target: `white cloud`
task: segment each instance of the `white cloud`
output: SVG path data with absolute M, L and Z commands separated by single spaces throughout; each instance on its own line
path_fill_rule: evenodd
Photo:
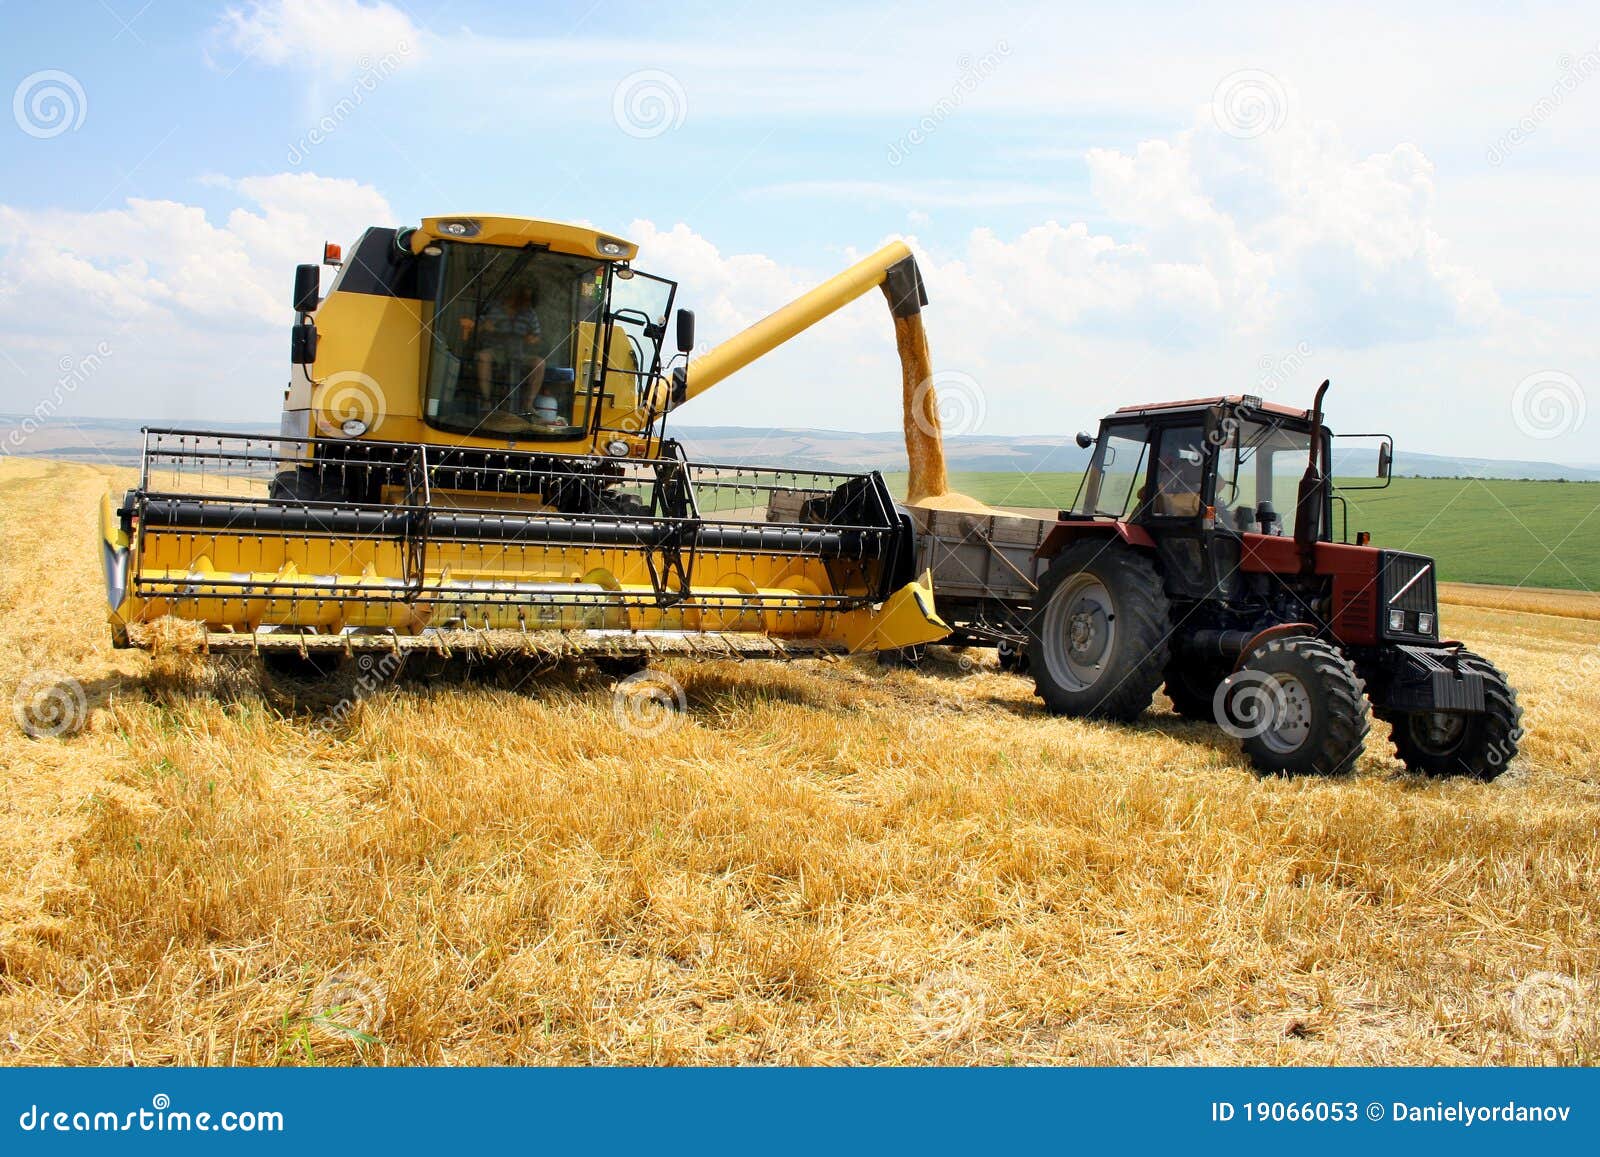
M 255 0 L 246 7 L 226 9 L 215 30 L 232 48 L 263 64 L 298 67 L 338 75 L 373 67 L 375 62 L 389 57 L 415 59 L 423 55 L 423 34 L 403 10 L 380 0 L 369 4 L 358 0 Z
M 129 199 L 122 208 L 87 212 L 21 209 L 0 203 L 0 295 L 6 299 L 5 340 L 8 359 L 24 380 L 6 379 L 0 410 L 27 410 L 37 392 L 54 379 L 60 359 L 78 357 L 104 340 L 117 350 L 116 373 L 98 376 L 75 399 L 76 412 L 92 415 L 181 414 L 190 418 L 271 417 L 277 406 L 275 386 L 285 380 L 293 266 L 320 258 L 322 240 L 353 241 L 367 225 L 393 223 L 393 212 L 378 191 L 354 181 L 288 173 L 218 182 L 241 201 L 219 224 L 197 206 L 164 200 Z

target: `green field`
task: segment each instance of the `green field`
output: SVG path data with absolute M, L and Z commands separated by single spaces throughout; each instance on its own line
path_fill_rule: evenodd
M 1587 590 L 1600 589 L 1600 484 L 1466 479 L 1400 478 L 1385 490 L 1347 492 L 1350 532 L 1370 530 L 1374 543 L 1412 550 L 1437 558 L 1442 580 Z M 1077 473 L 995 473 L 953 473 L 951 488 L 994 505 L 1051 509 L 1072 503 L 1081 476 Z M 904 494 L 905 474 L 886 475 L 892 492 Z M 1343 517 L 1335 505 L 1335 537 L 1343 530 Z

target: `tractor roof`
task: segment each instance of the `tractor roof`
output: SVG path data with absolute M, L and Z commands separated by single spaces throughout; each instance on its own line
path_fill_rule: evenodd
M 428 244 L 438 240 L 520 247 L 533 244 L 558 252 L 613 261 L 631 261 L 637 252 L 637 246 L 633 243 L 585 226 L 529 218 L 487 215 L 459 215 L 424 218 L 409 240 L 411 251 L 418 254 Z
M 1141 415 L 1149 413 L 1179 411 L 1183 410 L 1202 411 L 1221 405 L 1243 405 L 1247 400 L 1250 408 L 1279 416 L 1302 419 L 1309 419 L 1309 412 L 1303 409 L 1263 401 L 1258 397 L 1251 397 L 1244 395 L 1228 395 L 1155 403 L 1140 404 L 1121 407 L 1115 411 L 1115 415 Z

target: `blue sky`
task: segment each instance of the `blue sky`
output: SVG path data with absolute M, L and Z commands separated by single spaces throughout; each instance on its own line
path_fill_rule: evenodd
M 1395 431 L 1411 449 L 1595 463 L 1588 401 L 1600 374 L 1594 327 L 1600 182 L 1600 17 L 1591 6 L 1350 6 L 1310 13 L 1269 5 L 1216 8 L 972 4 L 644 5 L 610 1 L 499 7 L 458 1 L 29 4 L 1 3 L 0 72 L 14 115 L 0 126 L 0 411 L 82 415 L 273 420 L 284 380 L 291 266 L 367 225 L 413 221 L 424 214 L 492 211 L 588 221 L 641 242 L 640 267 L 680 278 L 706 343 L 731 333 L 890 236 L 907 236 L 924 264 L 934 356 L 968 433 L 1071 432 L 1113 406 L 1167 395 L 1246 390 L 1297 401 L 1330 376 L 1336 425 Z M 684 422 L 887 429 L 900 420 L 892 338 L 879 301 L 865 301 L 697 401 Z

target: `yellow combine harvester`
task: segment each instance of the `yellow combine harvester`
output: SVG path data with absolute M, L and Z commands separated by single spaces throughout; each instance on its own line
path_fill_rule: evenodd
M 291 374 L 279 438 L 148 429 L 138 487 L 101 505 L 103 557 L 114 638 L 118 646 L 154 646 L 168 617 L 196 624 L 207 648 L 322 660 L 373 650 L 588 652 L 618 656 L 700 651 L 762 655 L 896 649 L 944 637 L 927 580 L 916 575 L 912 531 L 877 472 L 847 475 L 689 462 L 663 431 L 668 412 L 874 287 L 883 288 L 895 318 L 914 317 L 927 300 L 910 250 L 895 242 L 692 362 L 693 313 L 676 312 L 677 357 L 662 359 L 676 283 L 633 269 L 634 244 L 586 228 L 516 217 L 430 217 L 413 229 L 369 228 L 346 260 L 330 245 L 323 259 L 340 270 L 324 298 L 317 264 L 297 268 Z

